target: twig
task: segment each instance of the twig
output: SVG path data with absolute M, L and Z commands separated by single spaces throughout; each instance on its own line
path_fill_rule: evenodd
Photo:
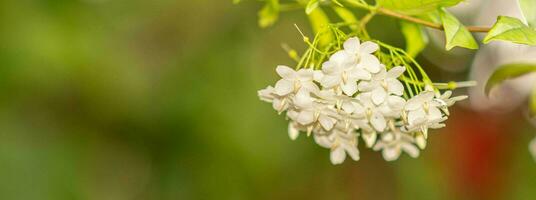
M 371 11 L 376 11 L 376 13 L 393 17 L 403 20 L 423 25 L 432 28 L 440 30 L 444 30 L 444 28 L 442 24 L 440 24 L 428 21 L 407 15 L 402 14 L 385 8 L 380 7 L 376 7 L 368 5 L 353 1 L 345 1 L 347 2 L 353 6 Z M 471 32 L 489 32 L 491 28 L 490 27 L 474 26 L 466 26 L 467 30 Z
M 391 10 L 380 7 L 376 9 L 377 13 L 380 14 L 391 16 L 397 18 L 411 22 L 423 25 L 432 28 L 441 30 L 445 30 L 444 29 L 443 25 L 424 20 L 410 16 L 402 14 L 392 11 Z M 491 28 L 490 27 L 474 26 L 466 26 L 467 30 L 471 32 L 489 32 Z

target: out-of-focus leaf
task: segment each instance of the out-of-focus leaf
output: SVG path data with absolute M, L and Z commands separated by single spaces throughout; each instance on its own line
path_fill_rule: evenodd
M 448 7 L 456 5 L 464 0 L 377 0 L 378 5 L 382 7 L 390 9 L 397 12 L 410 15 L 414 15 L 421 14 L 436 10 L 441 7 Z
M 344 7 L 344 5 L 337 0 L 332 0 L 333 3 L 341 7 Z
M 406 44 L 406 51 L 410 56 L 415 57 L 425 48 L 428 43 L 428 37 L 420 25 L 413 23 L 402 21 L 401 24 L 401 30 L 405 38 Z
M 483 41 L 485 44 L 491 41 L 496 40 L 500 40 L 507 41 L 520 44 L 536 45 L 536 30 L 523 24 L 519 19 L 511 17 L 503 16 L 499 16 L 497 21 L 489 32 L 486 36 Z
M 530 112 L 529 112 L 531 117 L 535 117 L 536 115 L 536 88 L 535 86 L 532 90 L 529 104 Z
M 319 44 L 320 46 L 324 46 L 330 43 L 333 39 L 333 34 L 329 28 L 328 26 L 330 22 L 329 19 L 325 13 L 321 8 L 315 8 L 308 16 L 309 20 L 311 24 L 313 30 L 315 34 L 319 34 Z
M 508 79 L 518 77 L 532 72 L 536 72 L 536 63 L 514 63 L 510 64 L 507 64 L 500 67 L 495 71 L 493 73 L 490 77 L 486 83 L 485 88 L 485 93 L 488 94 L 491 89 L 498 84 L 499 84 Z
M 241 0 L 233 0 L 233 4 L 237 4 L 241 2 Z
M 478 45 L 477 43 L 469 31 L 465 27 L 464 25 L 459 22 L 457 18 L 448 12 L 444 9 L 441 9 L 439 12 L 440 17 L 443 25 L 446 38 L 446 49 L 449 50 L 457 46 L 466 48 L 471 49 L 478 49 Z
M 274 24 L 277 21 L 279 13 L 279 0 L 267 0 L 265 6 L 260 10 L 258 14 L 259 18 L 258 23 L 261 28 L 265 28 L 270 26 Z
M 520 7 L 526 20 L 530 26 L 535 27 L 536 25 L 536 0 L 518 0 L 518 4 Z
M 355 31 L 358 29 L 358 21 L 354 14 L 349 10 L 345 8 L 341 7 L 335 7 L 332 7 L 335 12 L 344 22 L 349 24 L 349 28 Z
M 319 6 L 319 0 L 309 0 L 308 4 L 307 4 L 305 12 L 307 13 L 305 14 L 309 14 L 315 9 Z

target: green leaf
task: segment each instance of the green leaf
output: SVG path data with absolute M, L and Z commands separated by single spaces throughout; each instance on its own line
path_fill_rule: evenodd
M 536 30 L 523 24 L 519 19 L 511 17 L 503 16 L 499 16 L 497 21 L 489 32 L 486 36 L 483 41 L 486 44 L 494 40 L 500 40 L 507 41 L 520 44 L 536 45 Z
M 534 0 L 518 0 L 518 4 L 520 7 L 526 20 L 530 26 L 535 27 L 536 25 L 536 1 Z
M 305 14 L 309 14 L 308 15 L 319 6 L 319 0 L 309 0 L 308 4 L 307 4 L 305 12 L 307 13 Z
M 423 29 L 420 25 L 413 23 L 402 21 L 401 24 L 401 30 L 405 38 L 406 44 L 406 51 L 411 57 L 415 57 L 425 48 L 428 43 L 428 37 Z
M 488 96 L 490 90 L 495 86 L 499 84 L 508 79 L 518 77 L 532 72 L 536 72 L 536 63 L 511 63 L 513 64 L 508 64 L 500 66 L 497 70 L 493 72 L 493 73 L 488 80 L 485 86 L 485 92 Z
M 233 4 L 237 4 L 241 2 L 241 0 L 233 0 Z
M 330 43 L 333 39 L 333 34 L 329 28 L 328 26 L 330 23 L 329 19 L 325 13 L 321 8 L 315 8 L 308 16 L 308 17 L 315 35 L 318 34 L 319 44 L 320 46 L 324 46 Z
M 335 7 L 332 7 L 335 12 L 345 23 L 350 24 L 349 27 L 351 29 L 354 31 L 357 31 L 358 27 L 358 21 L 354 14 L 349 10 L 345 8 L 341 7 Z
M 412 15 L 416 15 L 425 13 L 436 10 L 441 7 L 448 7 L 456 5 L 464 0 L 377 0 L 377 4 L 382 7 L 404 14 Z
M 460 23 L 456 17 L 449 13 L 445 9 L 441 9 L 439 12 L 441 20 L 443 25 L 446 38 L 446 49 L 449 50 L 457 46 L 466 48 L 471 49 L 478 49 L 478 45 L 477 43 L 469 31 L 465 27 L 464 25 Z
M 267 0 L 265 5 L 258 13 L 259 18 L 258 23 L 261 28 L 265 28 L 270 26 L 274 24 L 277 21 L 279 13 L 279 0 Z

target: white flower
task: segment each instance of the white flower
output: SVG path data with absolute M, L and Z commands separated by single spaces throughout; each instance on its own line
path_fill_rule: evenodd
M 452 91 L 445 91 L 444 93 L 440 95 L 435 99 L 434 100 L 439 102 L 441 105 L 441 109 L 444 111 L 446 115 L 449 115 L 448 107 L 452 106 L 455 102 L 467 99 L 469 97 L 465 95 L 453 97 L 451 99 Z
M 358 141 L 355 134 L 350 130 L 346 131 L 339 130 L 339 128 L 334 128 L 329 135 L 315 135 L 314 138 L 316 143 L 325 148 L 331 148 L 330 157 L 330 161 L 334 164 L 340 164 L 345 161 L 346 155 L 350 156 L 353 160 L 357 161 L 360 159 L 359 155 L 359 151 L 357 147 Z
M 318 122 L 324 129 L 328 130 L 332 129 L 332 128 L 337 121 L 336 117 L 337 115 L 335 108 L 329 104 L 326 104 L 314 101 L 312 97 L 310 97 L 309 92 L 299 91 L 295 98 L 295 105 L 297 109 L 295 111 L 296 114 L 293 114 L 294 112 L 287 113 L 288 117 L 296 121 L 301 125 L 314 125 Z
M 373 147 L 373 146 L 376 142 L 378 133 L 374 131 L 367 131 L 363 130 L 361 135 L 363 139 L 364 140 L 367 147 L 369 148 Z
M 275 89 L 271 86 L 269 86 L 266 88 L 258 91 L 258 95 L 262 101 L 272 103 L 273 108 L 280 113 L 288 109 L 290 100 L 285 96 L 281 96 L 275 93 Z
M 352 57 L 352 59 L 358 64 L 357 68 L 364 69 L 371 73 L 377 73 L 380 69 L 380 63 L 378 59 L 372 54 L 380 48 L 376 43 L 369 41 L 365 42 L 361 44 L 357 37 L 352 37 L 347 40 L 343 45 L 344 51 Z
M 441 105 L 438 101 L 434 101 L 434 93 L 430 91 L 425 91 L 413 97 L 406 103 L 405 110 L 407 111 L 408 131 L 411 131 L 416 128 L 420 128 L 426 139 L 427 137 L 427 128 L 439 128 L 443 126 L 443 125 L 439 123 L 443 121 L 447 118 L 444 118 L 439 108 Z
M 351 56 L 344 51 L 338 51 L 331 56 L 330 59 L 322 64 L 322 71 L 324 74 L 321 79 L 321 83 L 324 88 L 333 88 L 338 87 L 347 95 L 351 96 L 357 92 L 357 81 L 362 80 L 367 80 L 371 77 L 370 73 L 363 69 L 357 68 L 355 63 Z
M 409 155 L 414 158 L 419 157 L 419 152 L 418 148 L 413 145 L 413 139 L 412 137 L 401 132 L 397 130 L 384 133 L 381 138 L 372 149 L 376 151 L 382 150 L 383 158 L 387 161 L 393 161 L 398 159 L 402 151 L 406 152 Z
M 372 92 L 372 99 L 375 104 L 378 105 L 384 102 L 387 97 L 392 94 L 398 96 L 402 96 L 404 91 L 404 87 L 402 84 L 397 78 L 405 71 L 405 67 L 398 66 L 391 69 L 387 72 L 384 65 L 382 65 L 379 73 L 373 76 L 370 81 L 363 81 L 359 83 L 358 88 L 361 91 L 368 92 Z
M 286 66 L 278 66 L 276 70 L 282 79 L 276 82 L 275 87 L 270 86 L 258 91 L 259 98 L 264 101 L 272 103 L 273 108 L 280 113 L 285 111 L 288 122 L 288 135 L 291 140 L 295 140 L 301 133 L 312 134 L 316 143 L 321 146 L 330 149 L 330 161 L 334 164 L 342 164 L 348 155 L 353 160 L 359 161 L 358 138 L 362 137 L 367 147 L 377 151 L 381 150 L 385 160 L 390 161 L 398 159 L 403 150 L 412 157 L 418 157 L 420 149 L 426 148 L 427 132 L 429 128 L 441 128 L 449 113 L 447 108 L 457 101 L 463 100 L 467 96 L 451 97 L 452 91 L 447 91 L 434 97 L 434 89 L 431 85 L 424 88 L 426 90 L 406 101 L 402 96 L 404 92 L 404 86 L 398 79 L 407 68 L 400 66 L 387 70 L 372 53 L 379 49 L 378 45 L 372 42 L 365 42 L 361 44 L 357 38 L 350 38 L 344 44 L 344 49 L 337 52 L 330 56 L 329 61 L 322 63 L 322 70 L 302 69 L 296 71 Z M 531 150 L 536 154 L 536 138 L 530 145 Z
M 318 90 L 318 86 L 313 83 L 314 74 L 313 70 L 309 69 L 301 69 L 296 71 L 286 66 L 281 65 L 276 68 L 276 72 L 283 78 L 275 84 L 275 93 L 281 96 L 287 95 L 293 92 L 296 92 L 302 89 L 309 91 L 314 91 Z
M 400 116 L 400 112 L 404 106 L 405 102 L 402 98 L 394 96 L 389 96 L 388 101 L 380 105 L 374 104 L 371 97 L 371 93 L 361 93 L 356 97 L 365 109 L 365 115 L 368 120 L 374 129 L 379 132 L 383 132 L 386 126 L 386 121 L 387 123 L 386 117 L 396 117 Z

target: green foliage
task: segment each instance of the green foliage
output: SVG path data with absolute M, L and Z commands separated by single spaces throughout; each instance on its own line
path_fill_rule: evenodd
M 332 7 L 335 12 L 345 23 L 349 24 L 349 28 L 353 30 L 351 31 L 357 31 L 358 29 L 358 21 L 354 14 L 349 10 L 345 8 L 341 7 L 333 6 L 335 7 Z
M 464 0 L 377 0 L 377 4 L 382 7 L 390 9 L 404 14 L 413 15 L 423 14 L 432 11 L 436 10 L 442 7 L 448 7 L 456 5 Z
M 500 40 L 507 41 L 520 44 L 536 45 L 536 30 L 523 24 L 519 19 L 511 17 L 503 16 L 499 16 L 497 21 L 484 39 L 484 43 L 486 44 L 494 40 Z
M 420 25 L 403 21 L 401 23 L 401 30 L 405 38 L 406 44 L 406 51 L 411 57 L 415 57 L 425 48 L 428 43 L 428 37 Z
M 311 12 L 319 6 L 319 0 L 309 0 L 309 1 L 307 5 L 305 10 L 306 14 L 310 14 Z
M 329 30 L 329 26 L 330 22 L 328 17 L 324 11 L 320 8 L 315 8 L 317 9 L 312 10 L 308 17 L 315 35 L 318 35 L 319 39 L 318 41 L 320 46 L 324 46 L 330 43 L 333 39 L 333 35 L 331 31 Z
M 493 73 L 488 80 L 485 87 L 485 93 L 489 95 L 489 91 L 495 86 L 499 84 L 508 79 L 518 77 L 532 72 L 536 72 L 536 64 L 532 63 L 511 63 L 513 64 L 508 64 L 504 65 L 499 68 L 494 72 Z
M 268 27 L 272 25 L 277 21 L 279 13 L 279 0 L 267 0 L 265 6 L 260 10 L 258 14 L 259 18 L 258 23 L 260 27 L 264 28 Z
M 464 25 L 459 22 L 457 18 L 448 12 L 444 9 L 441 9 L 439 12 L 441 20 L 443 24 L 446 38 L 446 49 L 449 50 L 457 46 L 466 48 L 471 49 L 478 49 L 478 45 L 477 43 L 469 31 L 465 27 Z
M 520 8 L 522 11 L 525 18 L 530 26 L 535 27 L 536 25 L 536 1 L 534 0 L 518 0 Z

